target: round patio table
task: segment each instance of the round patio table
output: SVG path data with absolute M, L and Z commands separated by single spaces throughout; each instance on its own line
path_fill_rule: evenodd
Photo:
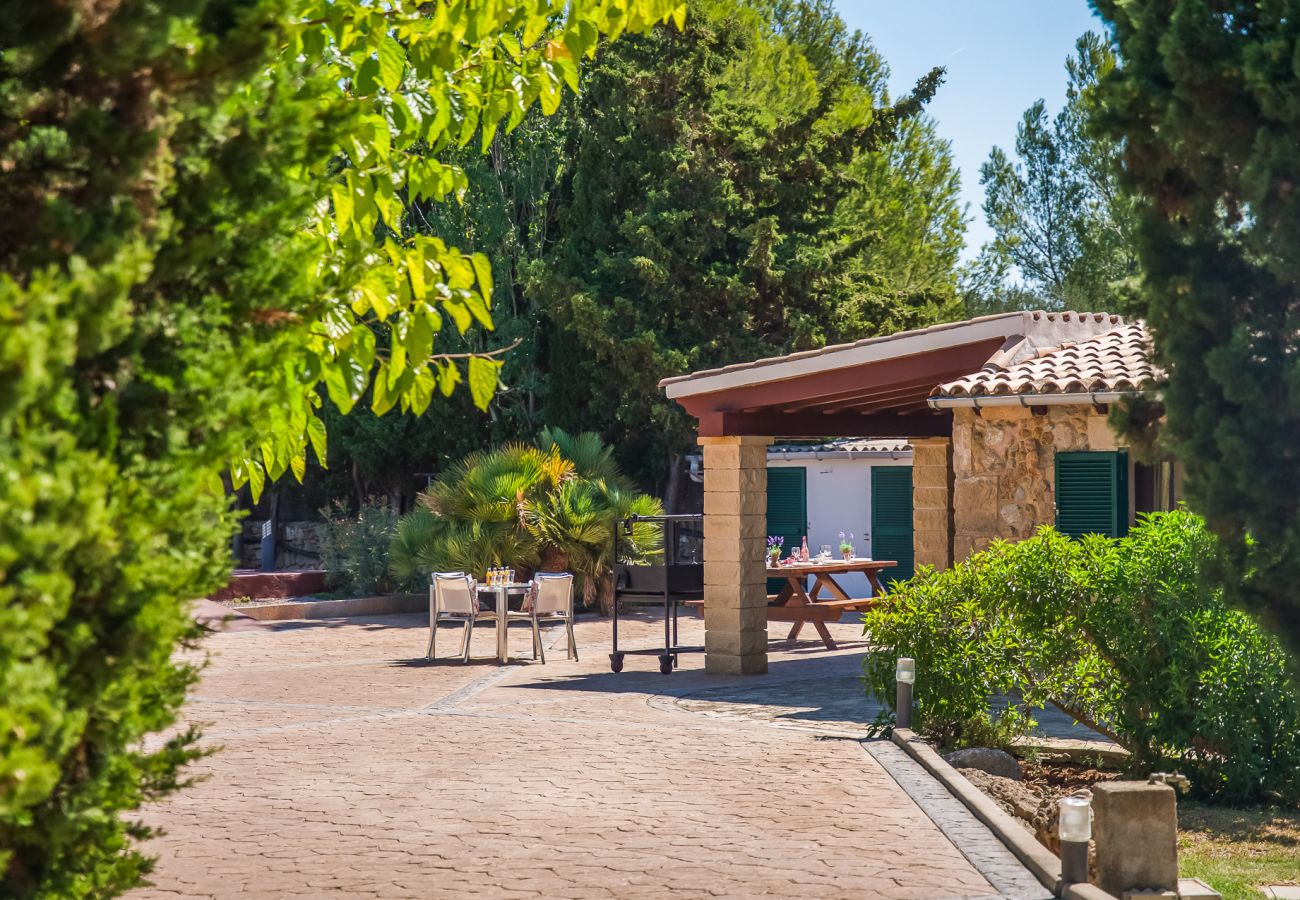
M 499 663 L 505 663 L 509 661 L 507 636 L 508 616 L 508 597 L 511 593 L 524 594 L 530 587 L 529 583 L 515 583 L 495 585 L 479 584 L 478 589 L 480 593 L 491 593 L 495 595 L 497 654 Z

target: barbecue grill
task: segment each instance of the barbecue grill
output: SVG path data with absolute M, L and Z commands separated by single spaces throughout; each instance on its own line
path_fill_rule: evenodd
M 661 673 L 670 674 L 677 665 L 679 653 L 702 651 L 703 647 L 683 647 L 678 644 L 678 610 L 683 601 L 703 599 L 703 516 L 699 514 L 635 516 L 625 519 L 615 531 L 614 544 L 615 570 L 611 664 L 612 672 L 622 671 L 626 654 L 658 655 Z M 619 650 L 619 605 L 664 608 L 664 640 L 662 649 Z M 664 533 L 663 561 L 646 564 L 632 564 L 620 562 L 619 545 L 620 535 L 630 535 L 635 524 L 661 525 Z

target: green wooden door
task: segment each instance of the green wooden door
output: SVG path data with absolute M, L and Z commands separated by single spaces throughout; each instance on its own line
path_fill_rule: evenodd
M 780 467 L 767 469 L 767 536 L 781 535 L 785 541 L 783 555 L 787 556 L 800 546 L 807 533 L 807 488 L 806 467 Z M 785 583 L 784 579 L 768 579 L 767 590 L 769 594 L 778 592 Z
M 1120 537 L 1128 532 L 1128 461 L 1126 452 L 1079 451 L 1075 452 L 1057 452 L 1055 459 L 1056 529 L 1074 538 L 1091 533 Z
M 890 581 L 910 579 L 914 573 L 912 468 L 908 466 L 873 466 L 871 470 L 871 532 L 872 555 L 874 559 L 897 561 L 898 565 L 881 573 L 881 581 L 887 587 Z

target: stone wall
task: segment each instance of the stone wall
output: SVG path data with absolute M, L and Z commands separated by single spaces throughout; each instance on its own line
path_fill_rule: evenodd
M 1041 415 L 1022 407 L 955 408 L 953 432 L 953 492 L 954 560 L 959 561 L 989 545 L 994 539 L 1019 540 L 1031 536 L 1038 526 L 1055 522 L 1054 487 L 1054 459 L 1056 451 L 1117 450 L 1116 440 L 1103 414 L 1088 405 L 1044 407 Z
M 314 569 L 320 567 L 319 544 L 325 523 L 318 521 L 283 521 L 279 521 L 279 538 L 277 542 L 277 570 Z M 261 536 L 264 519 L 245 518 L 241 524 L 243 538 L 241 559 L 236 562 L 236 568 L 259 569 L 261 565 Z

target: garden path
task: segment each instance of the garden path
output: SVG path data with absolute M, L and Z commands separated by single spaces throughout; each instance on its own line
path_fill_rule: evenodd
M 965 809 L 888 742 L 861 742 L 870 713 L 857 678 L 863 648 L 854 625 L 834 626 L 842 650 L 827 654 L 816 641 L 773 652 L 769 675 L 749 678 L 708 677 L 699 654 L 686 655 L 674 676 L 659 675 L 655 658 L 631 656 L 621 675 L 608 671 L 609 624 L 603 620 L 579 621 L 580 664 L 564 660 L 564 637 L 549 637 L 548 665 L 422 661 L 426 632 L 419 616 L 279 623 L 209 637 L 210 664 L 186 709 L 190 720 L 205 723 L 205 743 L 222 749 L 193 767 L 202 780 L 145 812 L 145 820 L 166 830 L 148 846 L 160 858 L 152 886 L 131 895 L 139 900 L 166 897 L 664 897 L 1044 897 L 1043 889 Z M 622 643 L 652 645 L 656 625 L 631 620 Z M 486 629 L 476 635 L 475 652 L 487 656 L 494 642 Z M 512 651 L 525 653 L 530 639 L 524 629 L 511 633 Z M 684 640 L 702 638 L 699 619 L 687 619 Z

